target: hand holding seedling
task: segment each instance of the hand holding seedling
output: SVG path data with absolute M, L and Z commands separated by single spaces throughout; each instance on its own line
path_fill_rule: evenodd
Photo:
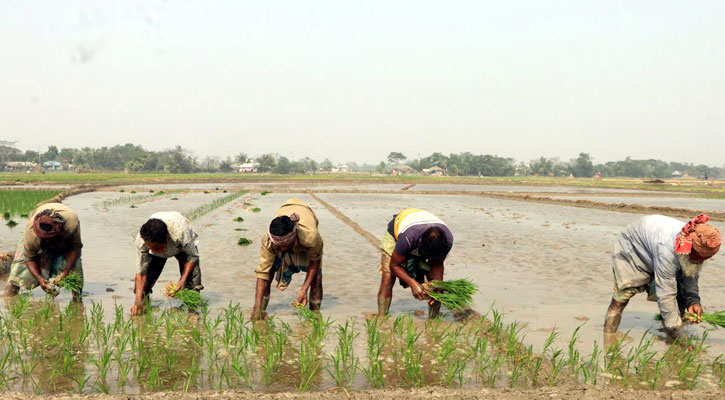
M 702 312 L 703 314 L 702 306 L 699 304 L 694 304 L 688 307 L 688 313 L 690 313 L 696 316 L 696 318 L 693 318 L 690 322 L 696 323 L 700 323 L 702 320 Z
M 308 299 L 307 291 L 304 287 L 298 292 L 297 303 L 298 304 L 302 306 L 306 306 Z
M 423 289 L 423 287 L 417 282 L 413 282 L 410 286 L 413 297 L 417 299 L 418 300 L 424 300 L 428 297 Z
M 144 310 L 143 304 L 137 304 L 137 303 L 133 305 L 132 306 L 130 311 L 133 316 L 143 313 L 143 308 Z

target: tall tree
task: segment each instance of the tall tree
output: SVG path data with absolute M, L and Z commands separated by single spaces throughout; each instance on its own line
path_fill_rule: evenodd
M 401 153 L 399 152 L 390 152 L 388 156 L 387 157 L 387 161 L 393 164 L 397 164 L 405 160 L 408 158 Z

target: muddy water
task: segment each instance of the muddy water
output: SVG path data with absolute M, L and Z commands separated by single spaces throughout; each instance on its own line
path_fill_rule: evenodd
M 484 314 L 492 305 L 505 312 L 507 321 L 518 320 L 526 323 L 526 342 L 539 348 L 553 327 L 563 332 L 558 346 L 563 347 L 568 335 L 583 322 L 580 348 L 585 352 L 590 351 L 595 340 L 601 344 L 603 315 L 611 297 L 612 280 L 609 254 L 612 242 L 623 226 L 638 217 L 634 214 L 552 205 L 474 197 L 417 195 L 412 193 L 403 195 L 319 194 L 323 199 L 376 236 L 382 235 L 391 216 L 404 207 L 420 207 L 437 214 L 449 224 L 455 237 L 455 245 L 446 263 L 447 278 L 471 278 L 479 284 L 480 292 L 476 297 L 476 310 Z M 114 302 L 127 310 L 131 306 L 135 258 L 134 238 L 139 226 L 154 212 L 168 210 L 187 211 L 225 195 L 221 193 L 173 193 L 133 203 L 125 203 L 105 208 L 100 206 L 102 201 L 130 195 L 116 192 L 96 192 L 74 196 L 64 201 L 79 213 L 83 228 L 83 259 L 86 278 L 86 302 L 101 301 L 110 315 Z M 252 307 L 255 280 L 254 269 L 258 263 L 259 241 L 279 205 L 291 195 L 273 192 L 265 196 L 250 193 L 193 221 L 199 234 L 204 293 L 213 309 L 238 301 L 246 311 Z M 339 322 L 375 311 L 379 276 L 377 270 L 380 255 L 375 248 L 308 195 L 298 194 L 316 211 L 325 245 L 323 268 L 325 295 L 322 312 Z M 725 256 L 719 255 L 703 270 L 700 287 L 704 305 L 712 310 L 725 309 Z M 657 311 L 656 305 L 637 295 L 627 309 L 620 329 L 637 338 L 651 327 L 655 335 L 662 336 L 652 318 Z M 291 304 L 304 276 L 296 275 L 288 291 L 273 290 L 268 312 L 288 321 L 297 320 Z M 396 286 L 391 312 L 396 315 L 426 310 L 424 303 L 414 300 L 407 289 Z M 0 225 L 0 247 L 14 248 L 21 233 L 20 225 L 13 230 Z M 711 356 L 725 352 L 725 332 L 713 331 L 708 340 Z M 171 259 L 159 282 L 178 280 L 177 262 Z M 235 243 L 242 236 L 252 239 L 252 245 L 241 247 Z M 161 306 L 164 302 L 158 289 L 154 296 L 154 305 Z M 704 327 L 690 327 L 690 332 L 701 333 Z M 255 206 L 262 209 L 257 214 L 249 209 Z M 232 221 L 237 216 L 244 217 L 244 222 Z M 715 223 L 718 228 L 725 231 L 725 224 Z M 33 296 L 42 297 L 37 289 Z
M 373 234 L 382 234 L 391 216 L 403 207 L 420 207 L 439 215 L 452 229 L 455 239 L 454 247 L 446 263 L 446 276 L 452 278 L 471 278 L 479 284 L 480 292 L 476 298 L 476 310 L 484 314 L 494 301 L 496 308 L 504 311 L 508 320 L 515 319 L 527 323 L 527 342 L 539 347 L 553 328 L 559 329 L 564 337 L 570 335 L 578 325 L 587 322 L 582 329 L 582 348 L 588 352 L 596 339 L 601 344 L 604 313 L 611 297 L 612 283 L 610 252 L 613 240 L 626 224 L 637 218 L 634 214 L 551 205 L 459 196 L 371 195 L 319 194 L 324 199 Z M 705 267 L 701 277 L 700 292 L 705 307 L 714 310 L 725 309 L 725 256 L 719 255 Z M 655 335 L 662 336 L 652 318 L 657 311 L 656 303 L 647 303 L 644 297 L 638 296 L 632 300 L 625 313 L 620 329 L 638 339 L 647 329 L 653 329 Z M 714 355 L 725 352 L 725 332 L 715 331 L 710 333 L 708 343 Z M 396 292 L 410 298 L 409 292 L 396 286 Z M 393 304 L 393 311 L 401 311 L 397 297 Z M 689 331 L 701 333 L 703 327 L 693 327 Z M 725 224 L 715 223 L 723 231 Z
M 511 185 L 476 185 L 454 184 L 417 184 L 409 189 L 410 191 L 431 190 L 451 190 L 472 191 L 477 192 L 481 191 L 502 192 L 524 192 L 547 193 L 640 193 L 644 194 L 653 192 L 644 190 L 628 189 L 598 188 L 594 187 L 558 186 Z
M 619 203 L 638 204 L 646 206 L 661 206 L 719 212 L 725 212 L 725 199 L 715 199 L 699 198 L 694 196 L 688 197 L 662 197 L 658 196 L 636 197 L 616 196 L 618 197 L 576 196 L 559 196 L 556 198 L 576 200 L 584 199 L 597 202 L 617 204 Z

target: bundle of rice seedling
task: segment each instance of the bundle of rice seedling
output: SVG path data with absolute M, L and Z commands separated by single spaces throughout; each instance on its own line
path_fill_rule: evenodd
M 447 281 L 437 280 L 427 282 L 422 285 L 428 297 L 439 302 L 447 308 L 456 311 L 471 307 L 473 303 L 472 297 L 478 290 L 476 284 L 469 280 L 465 279 L 459 279 L 457 280 L 451 280 Z
M 725 310 L 712 313 L 703 312 L 701 315 L 701 321 L 706 322 L 710 324 L 715 327 L 725 328 Z M 697 315 L 693 313 L 687 312 L 682 317 L 682 321 L 692 323 L 697 322 Z M 658 313 L 654 318 L 657 321 L 663 321 L 662 315 Z
M 55 284 L 59 287 L 65 289 L 69 291 L 75 295 L 80 295 L 82 291 L 83 285 L 83 278 L 76 272 L 74 272 L 69 274 L 61 280 Z
M 181 302 L 188 310 L 196 310 L 206 304 L 206 300 L 201 296 L 201 294 L 193 290 L 185 289 L 177 289 L 176 285 L 172 283 L 168 283 L 165 288 L 164 293 L 164 297 L 171 297 L 175 298 Z

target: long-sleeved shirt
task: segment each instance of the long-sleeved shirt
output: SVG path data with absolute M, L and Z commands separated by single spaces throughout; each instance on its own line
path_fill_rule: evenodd
M 614 274 L 617 287 L 621 289 L 647 285 L 654 279 L 658 305 L 666 327 L 671 329 L 681 326 L 681 319 L 677 302 L 678 287 L 686 302 L 690 303 L 699 301 L 698 277 L 685 277 L 675 251 L 675 240 L 685 223 L 670 217 L 659 215 L 650 215 L 641 218 L 627 226 L 618 238 L 619 254 L 627 259 L 627 263 L 614 263 Z
M 148 219 L 158 219 L 164 222 L 167 228 L 168 233 L 166 243 L 163 251 L 159 253 L 152 252 L 141 237 L 139 232 L 136 238 L 137 256 L 137 264 L 136 273 L 142 275 L 147 273 L 151 255 L 159 257 L 169 258 L 184 252 L 187 256 L 187 262 L 195 262 L 199 260 L 198 243 L 198 236 L 189 220 L 178 212 L 172 211 L 168 212 L 159 212 L 151 215 Z
M 301 218 L 297 224 L 297 239 L 290 252 L 294 254 L 299 254 L 306 253 L 308 262 L 320 262 L 323 254 L 323 241 L 319 233 L 318 228 L 319 223 L 317 217 L 309 206 L 301 200 L 296 198 L 290 198 L 280 207 L 275 215 L 277 217 L 285 215 L 289 216 L 295 213 Z M 268 233 L 264 233 L 261 239 L 260 254 L 260 261 L 258 266 L 255 271 L 257 277 L 261 279 L 270 280 L 270 276 L 274 261 L 278 254 L 281 254 L 281 250 L 270 241 Z

